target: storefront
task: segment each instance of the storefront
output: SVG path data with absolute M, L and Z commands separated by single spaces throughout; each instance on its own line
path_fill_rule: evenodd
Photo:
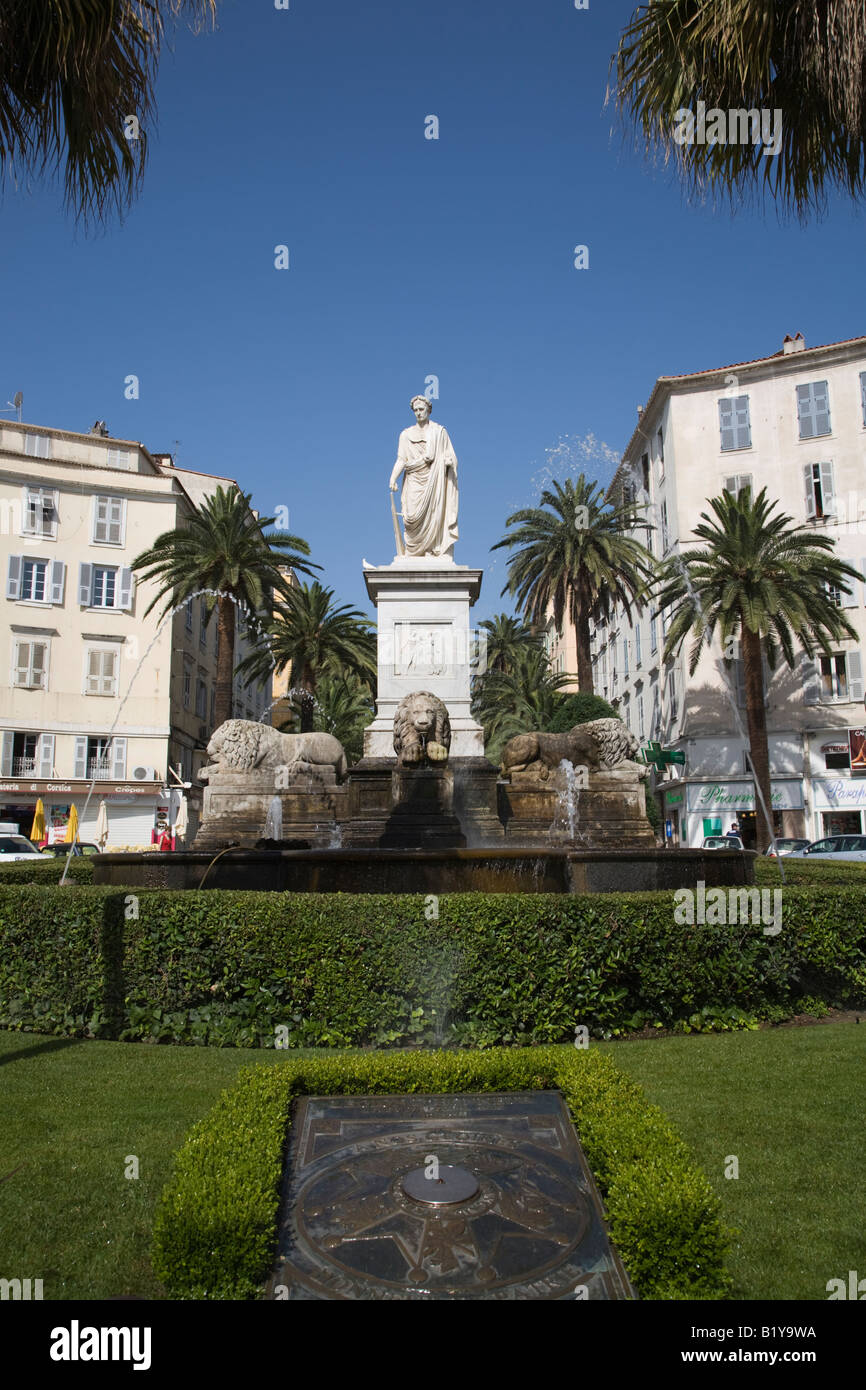
M 866 781 L 859 778 L 815 778 L 812 784 L 815 815 L 814 838 L 828 835 L 858 833 L 863 831 L 864 812 L 866 808 Z
M 685 795 L 686 816 L 680 817 L 682 827 L 681 844 L 699 848 L 705 836 L 725 834 L 735 822 L 738 826 L 740 836 L 746 848 L 754 848 L 757 841 L 757 819 L 755 794 L 752 778 L 739 780 L 690 782 L 677 783 L 676 792 Z M 805 818 L 802 780 L 798 778 L 772 780 L 771 787 L 773 835 L 804 835 Z M 666 791 L 666 807 L 668 796 L 673 793 Z
M 60 783 L 41 781 L 7 781 L 0 783 L 0 821 L 17 823 L 20 833 L 30 838 L 37 802 L 41 799 L 44 811 L 47 843 L 64 842 L 72 805 L 76 807 L 79 819 L 78 838 L 84 843 L 96 843 L 100 803 L 104 802 L 108 824 L 107 849 L 151 849 L 163 826 L 174 822 L 181 789 L 169 790 L 154 783 L 144 785 L 109 782 L 96 782 L 85 812 L 90 782 L 72 781 Z

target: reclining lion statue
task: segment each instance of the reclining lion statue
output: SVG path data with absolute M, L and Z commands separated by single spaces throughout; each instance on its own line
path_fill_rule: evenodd
M 501 775 L 506 778 L 512 773 L 533 769 L 541 780 L 547 780 L 550 771 L 558 767 L 563 760 L 590 770 L 610 770 L 628 762 L 645 774 L 647 769 L 631 760 L 639 748 L 638 740 L 620 719 L 607 717 L 576 725 L 565 733 L 530 732 L 515 736 L 506 743 L 501 754 Z
M 340 742 L 331 734 L 320 732 L 294 734 L 284 733 L 267 724 L 231 718 L 216 729 L 207 746 L 209 762 L 200 772 L 200 778 L 206 781 L 223 772 L 276 771 L 302 764 L 333 768 L 338 778 L 345 777 L 347 769 L 346 754 Z
M 442 765 L 447 759 L 451 741 L 451 729 L 448 711 L 442 700 L 429 692 L 410 693 L 402 699 L 395 712 L 393 745 L 400 763 L 412 766 L 423 762 L 425 755 L 431 762 Z

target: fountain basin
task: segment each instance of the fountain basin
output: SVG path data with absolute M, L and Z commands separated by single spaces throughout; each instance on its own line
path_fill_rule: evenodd
M 508 893 L 588 893 L 656 891 L 695 888 L 700 881 L 708 887 L 746 886 L 754 883 L 754 855 L 743 851 L 632 849 L 432 849 L 328 849 L 290 850 L 233 848 L 219 852 L 195 851 L 172 853 L 112 853 L 93 856 L 95 884 L 119 888 L 219 889 L 321 893 L 439 894 L 461 892 Z

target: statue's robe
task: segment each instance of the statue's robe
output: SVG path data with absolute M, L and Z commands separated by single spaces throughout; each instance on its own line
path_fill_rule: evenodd
M 403 470 L 402 507 L 406 554 L 418 556 L 449 554 L 458 537 L 457 517 L 458 513 L 457 460 L 447 432 L 443 426 L 429 419 L 425 428 L 414 425 L 400 433 L 397 462 Z M 425 461 L 428 456 L 434 460 L 429 464 Z

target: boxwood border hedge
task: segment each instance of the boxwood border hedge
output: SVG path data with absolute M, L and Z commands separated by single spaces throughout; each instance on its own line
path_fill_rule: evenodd
M 866 1000 L 866 892 L 861 889 L 790 888 L 784 892 L 781 933 L 768 937 L 759 925 L 676 924 L 673 894 L 568 895 L 445 895 L 431 921 L 428 898 L 416 896 L 141 891 L 136 894 L 105 888 L 0 887 L 0 1026 L 116 1039 L 206 1045 L 273 1046 L 278 1036 L 291 1047 L 538 1045 L 571 1040 L 578 1023 L 603 1036 L 651 1025 L 701 1029 L 755 1026 L 755 1019 L 779 1019 L 814 1005 L 860 1007 Z
M 722 1226 L 719 1200 L 683 1142 L 660 1109 L 602 1053 L 563 1046 L 453 1052 L 336 1053 L 319 1057 L 300 1056 L 244 1069 L 206 1117 L 193 1128 L 175 1158 L 173 1174 L 159 1200 L 155 1216 L 152 1255 L 154 1269 L 173 1299 L 252 1299 L 261 1293 L 275 1256 L 281 1178 L 293 1100 L 300 1095 L 463 1092 L 559 1089 L 564 1097 L 605 1204 L 610 1233 L 639 1296 L 644 1299 L 719 1299 L 729 1294 L 731 1283 L 723 1264 L 733 1233 Z

